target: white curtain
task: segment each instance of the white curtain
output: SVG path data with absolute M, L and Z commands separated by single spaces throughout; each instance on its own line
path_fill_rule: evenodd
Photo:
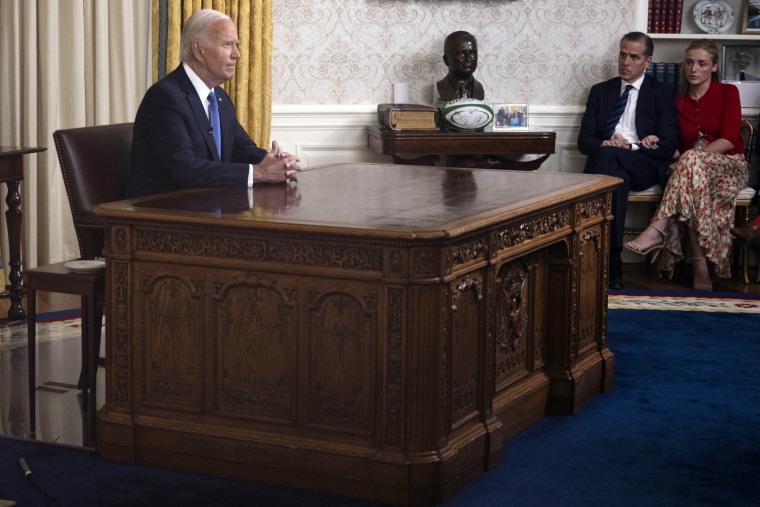
M 0 146 L 47 147 L 46 152 L 24 156 L 24 180 L 21 185 L 23 221 L 22 258 L 25 268 L 78 257 L 79 252 L 67 198 L 52 137 L 54 130 L 133 121 L 148 82 L 150 31 L 150 0 L 0 0 Z M 0 215 L 3 251 L 7 252 L 7 234 L 4 215 Z M 4 214 L 6 189 L 3 184 L 1 206 Z

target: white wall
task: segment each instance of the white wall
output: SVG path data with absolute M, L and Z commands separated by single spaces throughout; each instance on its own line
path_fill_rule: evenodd
M 393 82 L 409 82 L 411 102 L 432 104 L 434 83 L 448 72 L 442 60 L 444 38 L 455 30 L 468 30 L 479 40 L 479 62 L 475 77 L 483 83 L 488 103 L 529 103 L 531 124 L 557 131 L 556 153 L 543 164 L 542 171 L 580 171 L 585 160 L 576 149 L 577 130 L 590 86 L 616 74 L 616 55 L 620 36 L 636 28 L 643 11 L 637 0 L 325 0 L 316 4 L 310 0 L 274 0 L 273 91 L 272 136 L 289 151 L 299 154 L 305 167 L 334 162 L 391 161 L 367 150 L 365 125 L 374 124 L 376 104 L 393 101 Z
M 273 83 L 273 103 L 294 105 L 375 104 L 392 101 L 392 83 L 409 82 L 412 102 L 428 103 L 432 101 L 433 84 L 445 75 L 447 70 L 442 60 L 444 38 L 455 30 L 467 30 L 478 39 L 479 61 L 476 77 L 483 83 L 488 101 L 500 103 L 516 102 L 539 105 L 583 106 L 590 85 L 616 74 L 616 56 L 620 36 L 636 28 L 642 0 L 367 0 L 274 0 Z

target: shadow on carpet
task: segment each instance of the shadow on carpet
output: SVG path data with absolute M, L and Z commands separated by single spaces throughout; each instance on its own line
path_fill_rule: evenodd
M 463 487 L 445 507 L 530 506 L 760 506 L 760 384 L 758 370 L 760 355 L 760 314 L 634 310 L 609 310 L 609 347 L 616 355 L 616 386 L 610 393 L 599 396 L 575 416 L 544 418 L 505 444 L 501 464 Z M 370 503 L 296 490 L 103 461 L 92 451 L 0 438 L 0 498 L 16 500 L 19 506 L 56 505 L 24 479 L 17 459 L 25 457 L 36 480 L 67 506 L 125 505 L 160 506 L 366 506 Z

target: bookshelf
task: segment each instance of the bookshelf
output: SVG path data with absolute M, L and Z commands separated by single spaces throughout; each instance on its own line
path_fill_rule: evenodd
M 760 37 L 756 34 L 741 34 L 743 19 L 743 0 L 726 0 L 733 10 L 734 18 L 732 26 L 722 33 L 708 34 L 699 27 L 694 20 L 694 8 L 700 0 L 684 0 L 681 27 L 681 33 L 649 33 L 655 44 L 653 62 L 681 62 L 683 58 L 683 52 L 689 41 L 704 38 L 714 40 L 722 51 L 723 45 L 740 45 L 744 44 L 756 46 L 760 53 Z M 740 89 L 743 103 L 751 103 L 751 107 L 743 107 L 743 112 L 746 117 L 755 118 L 760 114 L 760 108 L 754 105 L 759 103 L 760 83 L 754 82 Z M 647 32 L 649 0 L 637 0 L 636 23 L 636 30 Z
M 756 34 L 741 34 L 743 0 L 726 0 L 732 8 L 734 13 L 734 21 L 732 26 L 723 33 L 711 34 L 706 33 L 698 27 L 693 18 L 694 8 L 700 0 L 683 0 L 683 9 L 681 29 L 681 33 L 649 33 L 650 37 L 654 40 L 655 46 L 654 61 L 680 61 L 683 56 L 683 51 L 688 41 L 699 38 L 713 39 L 721 47 L 723 42 L 738 43 L 760 44 L 760 37 Z M 648 14 L 649 0 L 637 0 L 636 22 L 637 30 L 646 32 L 648 24 Z

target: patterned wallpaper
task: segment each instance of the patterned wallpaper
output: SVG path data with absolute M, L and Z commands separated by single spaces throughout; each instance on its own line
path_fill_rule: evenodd
M 447 70 L 442 60 L 444 39 L 447 34 L 460 29 L 470 31 L 478 39 L 479 61 L 475 77 L 484 85 L 486 102 L 521 102 L 533 105 L 584 105 L 590 85 L 616 74 L 616 54 L 620 36 L 635 28 L 636 0 L 319 0 L 274 0 L 273 104 L 372 104 L 393 101 L 393 82 L 409 82 L 411 102 L 432 103 L 434 83 L 445 75 Z

